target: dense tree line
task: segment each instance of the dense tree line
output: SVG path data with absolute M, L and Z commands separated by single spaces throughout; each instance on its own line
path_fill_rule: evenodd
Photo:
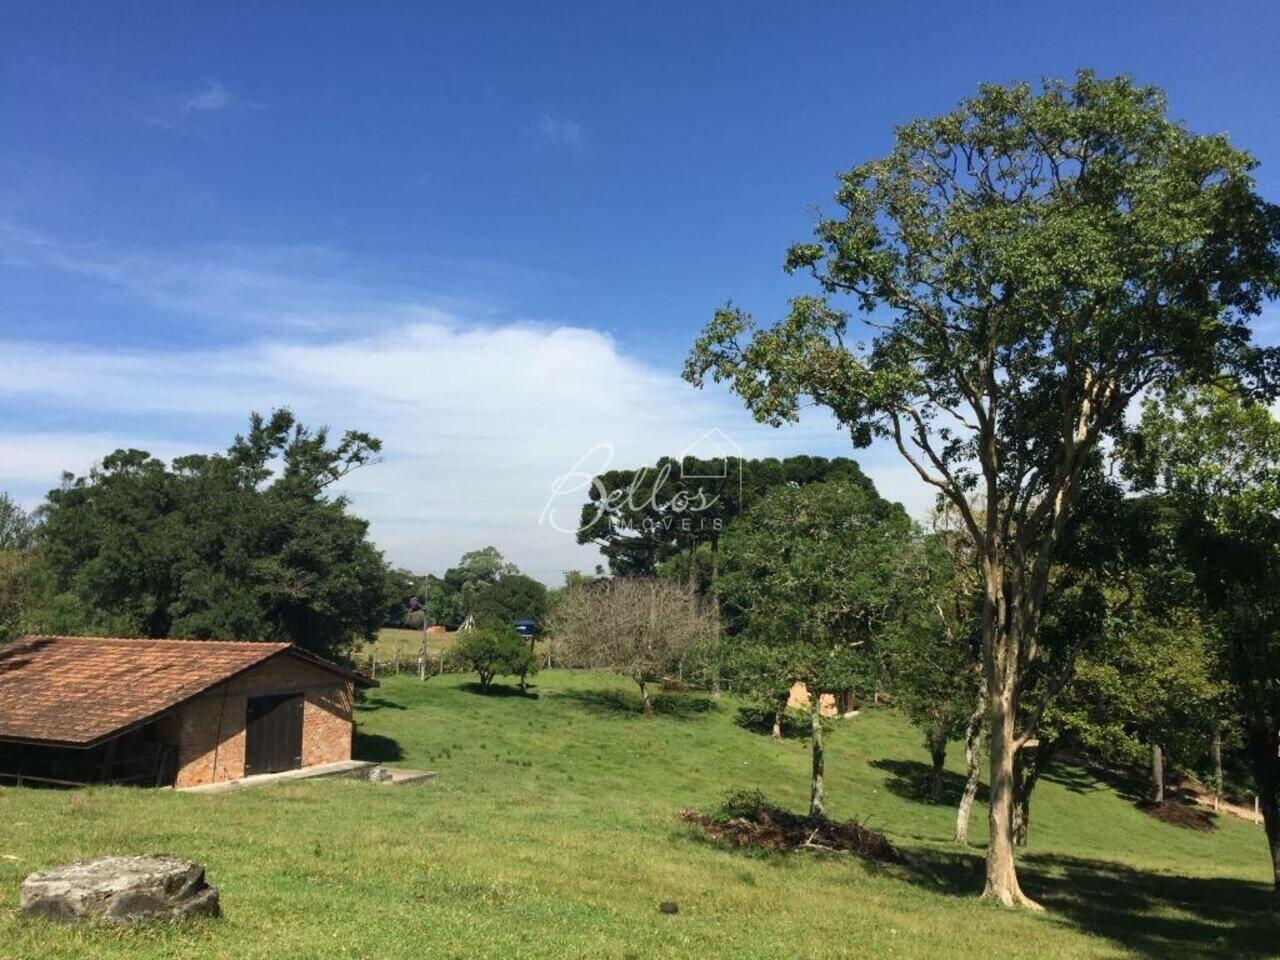
M 48 493 L 28 544 L 31 556 L 24 586 L 23 629 L 41 632 L 291 641 L 325 656 L 342 656 L 358 639 L 371 639 L 395 601 L 396 583 L 383 558 L 367 537 L 367 523 L 349 512 L 346 499 L 330 492 L 335 481 L 376 459 L 381 444 L 366 434 L 351 431 L 333 443 L 326 430 L 303 427 L 287 409 L 265 417 L 253 415 L 248 429 L 223 454 L 182 456 L 169 464 L 140 450 L 115 450 L 83 476 L 64 475 L 61 485 Z
M 456 565 L 447 569 L 443 576 L 428 575 L 417 582 L 414 595 L 427 625 L 437 624 L 455 630 L 470 618 L 475 623 L 508 626 L 519 620 L 529 620 L 539 628 L 546 619 L 548 607 L 548 591 L 543 583 L 522 573 L 516 565 L 506 560 L 497 548 L 489 546 L 463 554 Z M 421 618 L 414 625 L 423 626 Z

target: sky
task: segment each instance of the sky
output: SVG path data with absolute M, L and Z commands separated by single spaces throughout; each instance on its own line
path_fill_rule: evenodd
M 730 300 L 769 321 L 805 286 L 779 268 L 787 245 L 808 238 L 818 210 L 830 211 L 836 173 L 887 150 L 895 123 L 946 111 L 982 83 L 1069 76 L 1080 66 L 1163 86 L 1173 114 L 1198 132 L 1224 132 L 1259 159 L 1259 191 L 1280 201 L 1280 4 L 1162 3 L 995 6 L 978 4 L 402 4 L 270 3 L 201 5 L 0 3 L 0 489 L 35 507 L 64 470 L 80 473 L 117 446 L 139 447 L 163 457 L 224 448 L 252 412 L 288 405 L 304 423 L 370 431 L 385 442 L 383 461 L 351 475 L 343 490 L 392 562 L 440 573 L 464 551 L 491 544 L 545 582 L 600 561 L 572 536 L 585 473 L 677 455 L 715 430 L 746 456 L 854 455 L 887 496 L 922 514 L 931 498 L 890 449 L 857 450 L 827 417 L 815 413 L 780 431 L 754 424 L 732 395 L 682 383 L 679 366 L 714 308 Z

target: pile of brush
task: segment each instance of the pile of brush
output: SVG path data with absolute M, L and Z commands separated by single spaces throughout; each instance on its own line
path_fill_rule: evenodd
M 870 860 L 893 863 L 902 863 L 902 854 L 884 835 L 853 820 L 838 822 L 826 818 L 796 814 L 771 804 L 757 791 L 739 791 L 728 794 L 717 809 L 707 812 L 685 809 L 680 812 L 680 818 L 699 827 L 711 838 L 736 846 L 781 851 L 808 851 L 820 853 L 852 853 Z

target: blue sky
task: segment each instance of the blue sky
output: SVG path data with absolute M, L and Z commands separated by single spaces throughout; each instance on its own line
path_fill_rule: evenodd
M 839 170 L 885 151 L 895 122 L 946 110 L 980 82 L 1124 71 L 1167 89 L 1172 112 L 1198 131 L 1225 131 L 1259 158 L 1261 192 L 1280 200 L 1280 6 L 1175 3 L 1011 6 L 900 4 L 469 5 L 369 4 L 355 17 L 336 4 L 218 4 L 218 13 L 173 14 L 174 5 L 6 4 L 0 19 L 0 484 L 32 504 L 64 469 L 82 470 L 117 444 L 140 445 L 164 455 L 222 446 L 251 410 L 287 402 L 307 421 L 368 429 L 388 441 L 386 462 L 353 477 L 349 493 L 394 561 L 439 570 L 467 548 L 493 542 L 542 578 L 596 562 L 543 515 L 551 483 L 598 443 L 610 444 L 616 465 L 643 462 L 718 426 L 749 454 L 848 453 L 847 441 L 820 417 L 779 433 L 756 427 L 724 395 L 696 393 L 675 378 L 685 350 L 713 308 L 730 298 L 769 319 L 799 287 L 778 269 L 786 244 L 805 237 Z M 859 454 L 887 492 L 918 507 L 925 497 L 887 450 Z

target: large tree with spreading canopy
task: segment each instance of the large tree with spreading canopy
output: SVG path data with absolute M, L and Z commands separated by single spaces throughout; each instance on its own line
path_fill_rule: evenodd
M 991 796 L 985 894 L 1006 905 L 1037 906 L 1020 889 L 1014 859 L 1012 811 L 1015 755 L 1034 735 L 1039 710 L 1018 725 L 1022 680 L 1039 660 L 1039 625 L 1051 569 L 1092 450 L 1122 423 L 1125 409 L 1136 394 L 1174 380 L 1205 380 L 1230 369 L 1254 387 L 1267 385 L 1275 357 L 1251 343 L 1250 320 L 1280 285 L 1280 211 L 1257 195 L 1250 173 L 1256 162 L 1219 135 L 1198 136 L 1168 117 L 1162 92 L 1122 77 L 1105 81 L 1083 71 L 1070 83 L 987 85 L 951 113 L 902 125 L 888 154 L 843 173 L 836 197 L 842 213 L 817 225 L 816 241 L 791 247 L 785 269 L 811 273 L 821 292 L 794 298 L 787 316 L 771 328 L 757 329 L 749 314 L 730 306 L 718 311 L 690 353 L 685 372 L 690 382 L 728 381 L 759 420 L 777 424 L 793 420 L 806 400 L 828 407 L 861 446 L 886 437 L 915 471 L 960 513 L 983 579 L 982 652 L 991 735 Z M 833 300 L 841 293 L 853 297 L 870 339 Z

